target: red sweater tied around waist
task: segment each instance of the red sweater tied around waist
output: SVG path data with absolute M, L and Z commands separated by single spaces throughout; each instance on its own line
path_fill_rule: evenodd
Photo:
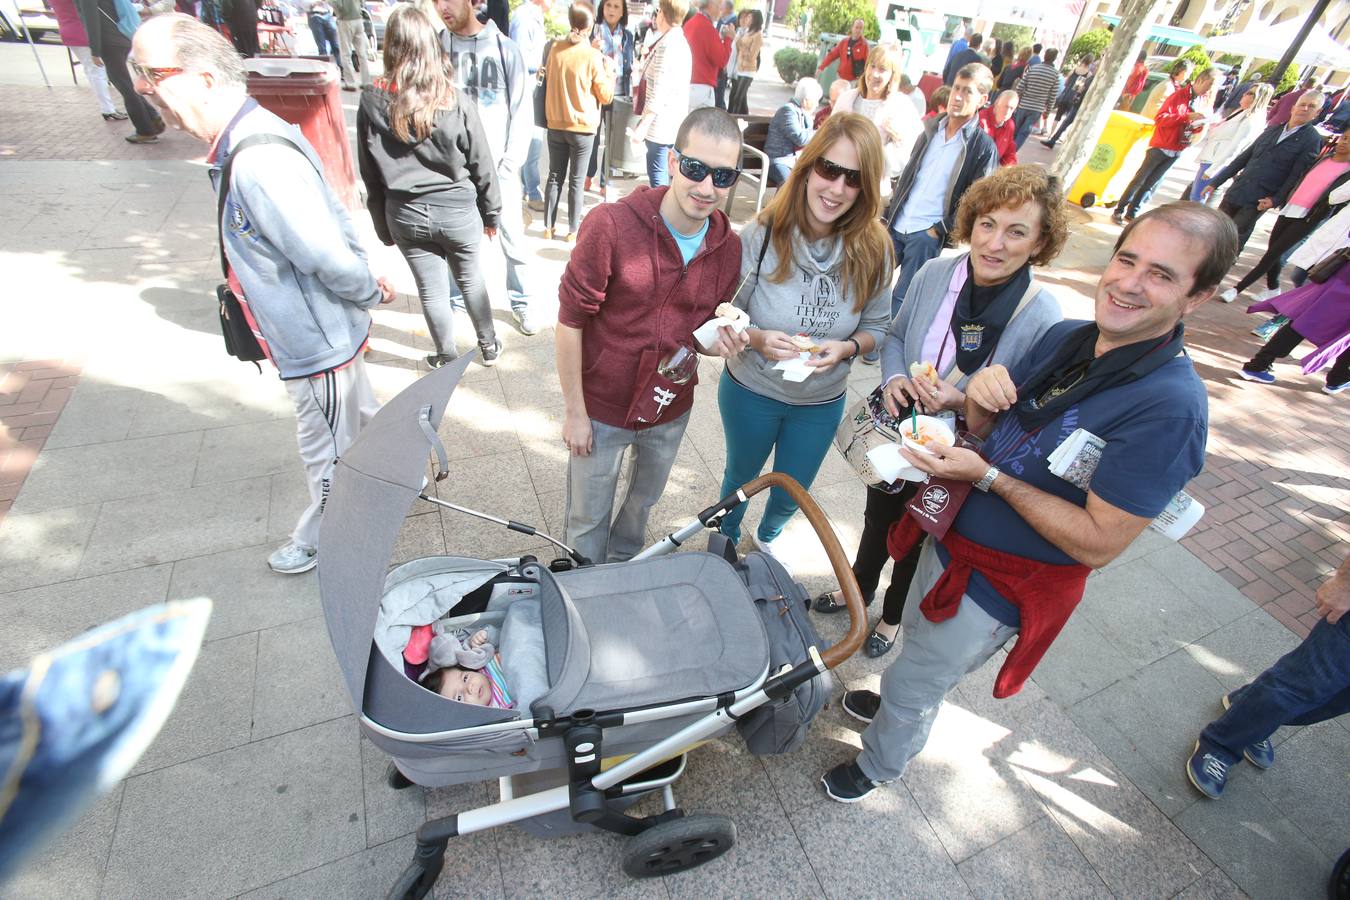
M 950 529 L 941 543 L 951 556 L 950 564 L 922 600 L 920 610 L 930 622 L 939 623 L 955 616 L 973 571 L 978 570 L 998 593 L 1019 609 L 1020 625 L 1017 641 L 995 680 L 992 696 L 1002 700 L 1019 692 L 1082 598 L 1090 568 L 1081 564 L 1062 565 L 1040 562 L 989 548 L 964 538 Z M 925 534 L 913 517 L 907 514 L 891 526 L 888 536 L 888 549 L 893 559 L 903 559 Z

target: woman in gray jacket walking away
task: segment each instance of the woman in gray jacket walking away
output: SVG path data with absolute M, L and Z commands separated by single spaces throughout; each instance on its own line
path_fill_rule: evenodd
M 742 284 L 733 302 L 749 313 L 749 347 L 730 359 L 719 386 L 719 405 L 724 426 L 727 457 L 722 488 L 723 496 L 758 475 L 772 452 L 774 468 L 809 488 L 822 463 L 844 411 L 847 376 L 854 358 L 873 349 L 884 333 L 889 309 L 888 293 L 893 265 L 891 244 L 879 219 L 881 177 L 885 161 L 877 128 L 865 117 L 850 113 L 830 117 L 805 147 L 786 183 L 768 207 L 742 233 Z M 773 543 L 797 508 L 786 493 L 774 488 L 753 540 L 758 549 L 773 554 Z M 737 543 L 746 506 L 742 504 L 725 516 L 720 531 Z M 795 381 L 776 365 L 809 353 L 805 377 Z
M 397 245 L 411 267 L 435 350 L 425 361 L 434 369 L 456 359 L 449 278 L 455 278 L 475 329 L 482 363 L 492 367 L 501 353 L 479 259 L 480 236 L 495 236 L 501 202 L 494 164 L 474 103 L 461 102 L 454 87 L 449 57 L 442 52 L 436 29 L 425 13 L 412 4 L 397 5 L 387 21 L 384 51 L 385 76 L 363 92 L 357 116 L 359 168 L 368 193 L 367 203 L 378 236 L 385 245 Z
M 918 271 L 881 346 L 882 383 L 878 390 L 886 411 L 895 418 L 909 417 L 911 405 L 923 414 L 946 418 L 958 431 L 965 400 L 964 385 L 977 370 L 991 363 L 1007 365 L 1019 358 L 1062 316 L 1058 301 L 1032 278 L 1031 266 L 1049 264 L 1063 248 L 1069 230 L 1061 186 L 1037 165 L 1019 165 L 999 169 L 973 184 L 960 200 L 952 236 L 971 245 L 966 254 L 931 260 Z M 886 541 L 891 525 L 900 519 L 921 482 L 902 481 L 868 488 L 863 531 L 852 569 L 865 599 L 870 604 L 889 554 Z M 917 550 L 896 563 L 884 599 L 882 617 L 864 647 L 867 656 L 880 657 L 893 646 L 918 556 Z M 836 591 L 817 596 L 814 609 L 830 614 L 844 609 Z M 937 378 L 910 377 L 911 366 L 931 364 Z

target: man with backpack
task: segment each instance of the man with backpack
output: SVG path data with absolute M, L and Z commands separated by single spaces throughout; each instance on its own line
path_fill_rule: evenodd
M 289 541 L 269 556 L 268 565 L 279 574 L 299 574 L 316 566 L 320 518 L 331 486 L 335 463 L 377 409 L 363 357 L 371 326 L 370 307 L 394 300 L 394 288 L 371 273 L 353 221 L 323 177 L 321 160 L 299 131 L 248 97 L 242 59 L 218 32 L 188 16 L 175 13 L 151 18 L 135 34 L 130 61 L 137 91 L 158 107 L 169 121 L 210 146 L 210 175 L 218 196 L 220 242 L 229 286 L 263 354 L 276 366 L 295 408 L 300 454 L 309 484 L 310 504 L 301 515 Z

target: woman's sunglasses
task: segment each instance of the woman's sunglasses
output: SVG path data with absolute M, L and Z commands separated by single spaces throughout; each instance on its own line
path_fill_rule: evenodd
M 681 174 L 686 178 L 696 183 L 701 183 L 711 174 L 714 187 L 722 189 L 731 187 L 737 180 L 742 171 L 738 168 L 722 167 L 714 168 L 699 160 L 684 155 L 679 150 L 674 150 L 678 160 L 678 167 Z
M 862 174 L 860 170 L 843 167 L 823 157 L 818 157 L 813 164 L 813 172 L 827 181 L 832 182 L 843 176 L 847 187 L 858 190 L 862 185 Z

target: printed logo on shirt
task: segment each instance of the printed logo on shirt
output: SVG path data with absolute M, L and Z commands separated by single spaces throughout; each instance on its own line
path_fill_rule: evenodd
M 800 332 L 809 335 L 829 334 L 841 314 L 839 303 L 841 290 L 839 276 L 832 274 L 824 274 L 800 268 L 801 299 L 795 308 Z
M 466 50 L 456 53 L 452 61 L 457 77 L 458 86 L 474 99 L 479 106 L 491 106 L 496 104 L 498 92 L 505 90 L 505 81 L 499 57 L 494 54 L 489 54 L 481 60 L 475 52 Z
M 251 223 L 247 218 L 240 204 L 232 200 L 227 203 L 226 218 L 226 223 L 230 231 L 242 237 L 256 238 L 256 234 Z
M 1079 427 L 1079 408 L 1073 405 L 1057 421 L 1050 424 L 1034 438 L 1024 441 L 1025 432 L 1018 426 L 1015 414 L 1009 412 L 1000 423 L 1009 423 L 1004 427 L 997 427 L 986 446 L 989 459 L 997 461 L 996 465 L 1011 472 L 1016 476 L 1023 476 L 1034 462 L 1048 456 L 1042 445 L 1056 447 L 1065 440 Z M 1047 441 L 1047 437 L 1053 437 L 1057 434 L 1055 439 Z

